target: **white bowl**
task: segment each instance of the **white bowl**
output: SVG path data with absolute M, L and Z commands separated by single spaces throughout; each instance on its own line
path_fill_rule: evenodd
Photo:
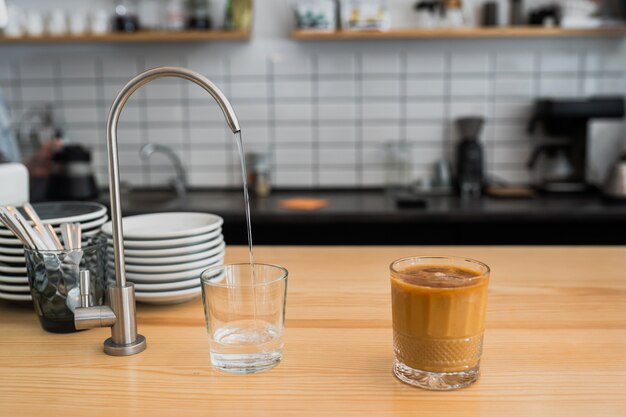
M 124 246 L 133 249 L 144 249 L 155 248 L 162 249 L 185 246 L 193 244 L 211 241 L 221 234 L 221 228 L 218 229 L 205 234 L 181 238 L 158 240 L 131 240 L 124 238 Z M 111 246 L 113 243 L 112 239 L 108 238 L 107 241 Z
M 31 294 L 8 293 L 1 292 L 0 293 L 0 299 L 8 300 L 13 301 L 31 301 L 32 299 Z
M 223 242 L 208 250 L 183 255 L 167 257 L 134 257 L 125 255 L 125 260 L 127 264 L 140 265 L 171 265 L 192 262 L 208 258 L 224 251 L 225 249 L 225 245 Z M 113 250 L 107 250 L 107 254 L 109 258 L 113 256 Z
M 135 265 L 127 262 L 125 265 L 127 272 L 136 273 L 167 273 L 180 272 L 202 268 L 214 264 L 219 259 L 224 259 L 224 252 L 220 252 L 212 257 L 206 257 L 197 261 L 168 265 Z M 113 260 L 108 258 L 107 267 L 113 270 L 114 266 Z
M 180 238 L 205 234 L 220 228 L 223 223 L 223 219 L 216 215 L 206 213 L 184 212 L 175 212 L 171 213 L 156 213 L 126 217 L 122 219 L 124 235 L 124 239 L 137 240 L 158 240 Z M 112 237 L 112 222 L 108 222 L 102 228 L 103 233 Z
M 152 258 L 176 256 L 196 253 L 213 248 L 221 244 L 224 240 L 221 234 L 214 239 L 196 244 L 191 244 L 186 246 L 161 249 L 129 249 L 125 248 L 124 252 L 126 256 L 135 257 Z M 112 243 L 108 246 L 108 250 L 113 254 L 113 248 Z
M 156 292 L 136 292 L 136 301 L 149 304 L 165 305 L 182 303 L 197 298 L 201 293 L 201 288 L 200 286 L 176 291 Z

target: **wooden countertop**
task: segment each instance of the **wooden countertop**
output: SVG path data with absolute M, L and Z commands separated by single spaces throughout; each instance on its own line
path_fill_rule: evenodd
M 139 306 L 139 329 L 148 339 L 148 350 L 133 357 L 109 357 L 102 353 L 102 342 L 109 334 L 108 328 L 67 335 L 53 335 L 41 330 L 31 309 L 0 301 L 0 416 L 9 416 L 203 416 L 207 415 L 322 416 L 356 415 L 399 416 L 431 415 L 460 416 L 623 416 L 626 409 L 626 247 L 260 247 L 254 252 L 258 260 L 284 265 L 290 270 L 284 362 L 269 372 L 251 376 L 222 375 L 211 368 L 201 301 L 167 307 Z M 455 254 L 479 259 L 493 267 L 481 380 L 469 389 L 453 392 L 429 392 L 407 386 L 392 377 L 391 316 L 387 265 L 396 258 L 421 254 Z M 244 247 L 229 247 L 228 261 L 245 261 Z

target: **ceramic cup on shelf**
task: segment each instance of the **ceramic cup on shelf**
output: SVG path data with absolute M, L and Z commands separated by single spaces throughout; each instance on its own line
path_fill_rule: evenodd
M 29 36 L 36 37 L 44 35 L 44 21 L 43 16 L 40 12 L 36 11 L 30 11 L 26 14 L 25 25 L 26 31 Z
M 54 36 L 59 36 L 67 34 L 68 30 L 68 26 L 67 17 L 66 13 L 60 9 L 55 9 L 50 12 L 48 16 L 47 27 L 47 34 Z
M 69 16 L 69 30 L 71 34 L 77 36 L 85 34 L 88 30 L 88 18 L 86 13 L 82 11 L 74 11 Z

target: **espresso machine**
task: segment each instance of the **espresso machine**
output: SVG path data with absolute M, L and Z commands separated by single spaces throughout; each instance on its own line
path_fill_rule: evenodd
M 528 163 L 528 167 L 533 170 L 535 186 L 539 191 L 554 193 L 577 193 L 590 191 L 592 187 L 587 182 L 586 174 L 588 138 L 588 126 L 590 121 L 596 119 L 615 119 L 624 117 L 624 98 L 617 97 L 597 97 L 585 99 L 541 99 L 536 102 L 534 112 L 528 127 L 529 134 L 536 133 L 537 127 L 542 126 L 545 137 L 535 148 Z

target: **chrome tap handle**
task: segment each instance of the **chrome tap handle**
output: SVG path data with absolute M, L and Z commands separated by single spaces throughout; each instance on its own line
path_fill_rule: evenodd
M 86 308 L 91 306 L 90 293 L 90 270 L 81 270 L 79 274 L 79 281 L 80 297 L 81 307 Z

